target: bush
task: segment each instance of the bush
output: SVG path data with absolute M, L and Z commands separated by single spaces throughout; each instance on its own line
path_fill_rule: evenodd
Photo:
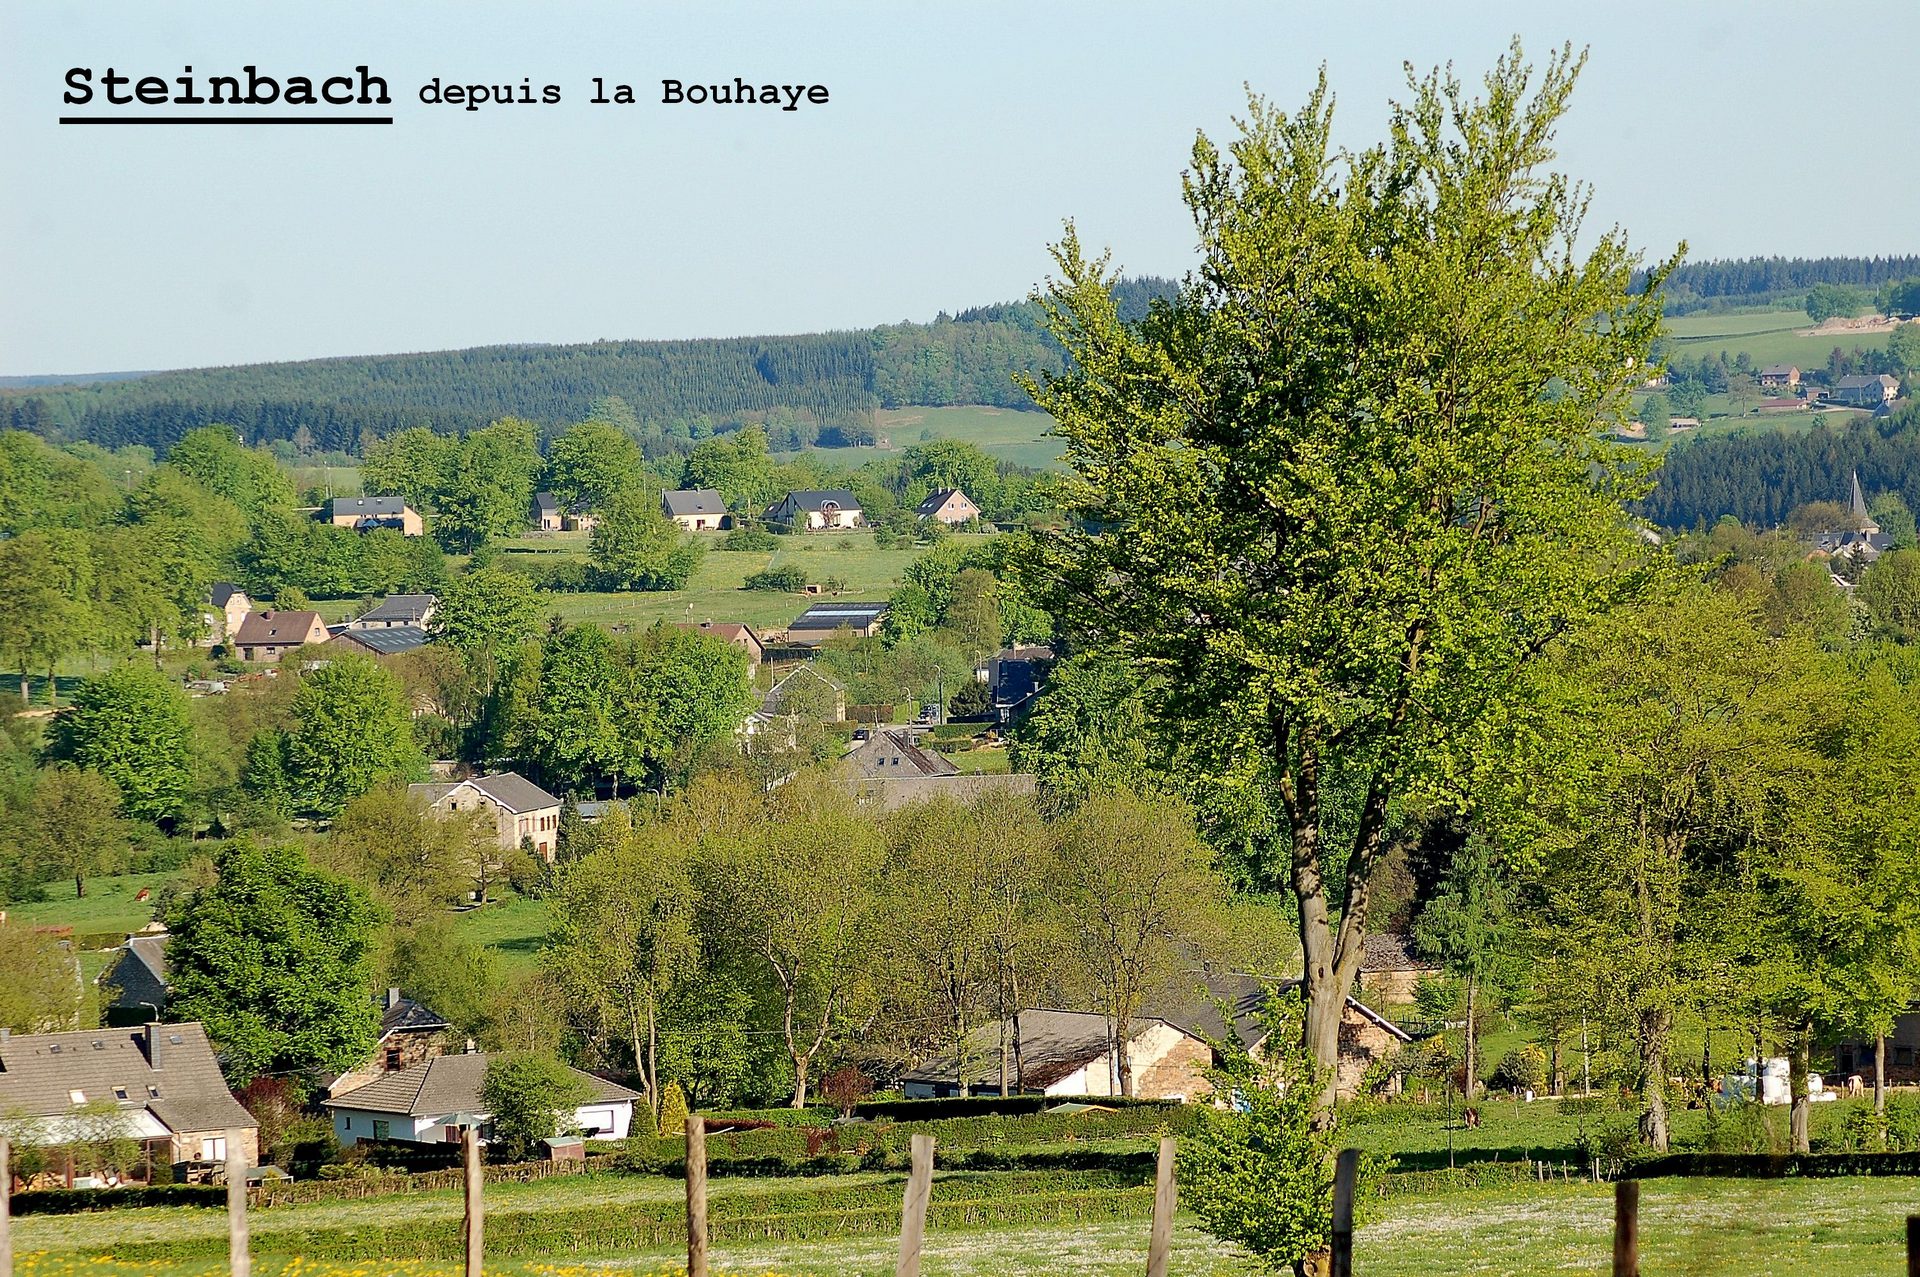
M 748 576 L 743 584 L 742 589 L 759 591 L 798 592 L 807 585 L 807 575 L 804 569 L 797 566 L 785 566 L 769 568 Z
M 1495 1085 L 1516 1092 L 1531 1090 L 1537 1092 L 1545 1088 L 1548 1064 L 1546 1055 L 1537 1044 L 1525 1043 L 1508 1051 L 1495 1067 L 1491 1079 Z
M 742 526 L 731 531 L 720 541 L 719 548 L 726 551 L 768 551 L 774 549 L 778 543 L 774 535 L 761 528 L 750 526 Z
M 677 1082 L 670 1082 L 662 1089 L 657 1128 L 662 1137 L 684 1137 L 686 1121 L 689 1111 L 684 1092 Z

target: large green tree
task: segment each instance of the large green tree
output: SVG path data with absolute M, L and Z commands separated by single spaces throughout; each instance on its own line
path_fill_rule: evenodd
M 180 898 L 169 913 L 170 1010 L 180 1019 L 203 1021 L 221 1056 L 228 1080 L 240 1084 L 262 1074 L 309 1069 L 343 1070 L 359 1063 L 373 1049 L 380 1021 L 370 994 L 377 910 L 363 889 L 312 868 L 297 847 L 230 844 L 217 853 L 215 882 Z
M 130 849 L 128 825 L 118 816 L 122 795 L 111 780 L 97 772 L 63 763 L 40 771 L 21 832 L 28 849 L 44 868 L 74 881 L 77 897 L 85 897 L 88 878 L 122 870 Z
M 1477 98 L 1447 73 L 1412 80 L 1383 145 L 1336 153 L 1325 81 L 1291 117 L 1253 97 L 1240 135 L 1223 149 L 1201 136 L 1183 187 L 1200 236 L 1202 261 L 1177 299 L 1132 326 L 1119 317 L 1104 259 L 1089 258 L 1072 228 L 1056 250 L 1059 278 L 1042 301 L 1071 369 L 1029 388 L 1065 440 L 1080 522 L 1045 539 L 1030 569 L 1079 633 L 1115 644 L 1163 689 L 1159 719 L 1187 739 L 1194 768 L 1274 813 L 1262 856 L 1295 895 L 1306 993 L 1305 1045 L 1326 1070 L 1324 1102 L 1330 1110 L 1338 1026 L 1362 958 L 1370 880 L 1396 800 L 1449 789 L 1463 742 L 1543 645 L 1630 590 L 1633 538 L 1621 505 L 1645 489 L 1638 460 L 1602 440 L 1596 423 L 1624 416 L 1659 326 L 1660 269 L 1643 288 L 1633 275 L 1640 262 L 1619 232 L 1583 232 L 1584 194 L 1546 166 L 1581 62 L 1563 50 L 1536 76 L 1516 48 L 1494 66 Z
M 592 510 L 604 509 L 616 494 L 640 488 L 645 464 L 632 437 L 609 423 L 590 420 L 571 427 L 552 441 L 547 456 L 548 486 L 564 509 L 582 501 Z
M 410 712 L 396 677 L 370 657 L 343 654 L 302 679 L 292 705 L 294 724 L 285 737 L 284 764 L 289 797 L 297 809 L 323 815 L 335 814 L 349 802 L 383 782 L 417 779 L 424 767 L 420 751 L 414 740 Z
M 68 712 L 58 722 L 54 745 L 56 754 L 103 775 L 119 788 L 123 813 L 135 819 L 168 823 L 184 810 L 194 783 L 193 732 L 187 696 L 177 683 L 145 663 L 120 664 L 83 685 Z

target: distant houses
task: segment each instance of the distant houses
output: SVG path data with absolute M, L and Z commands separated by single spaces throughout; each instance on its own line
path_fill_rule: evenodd
M 215 642 L 230 642 L 237 632 L 243 620 L 252 610 L 252 600 L 244 590 L 231 582 L 216 582 L 210 592 L 211 610 L 206 619 Z
M 374 629 L 355 629 L 350 627 L 334 634 L 330 640 L 331 644 L 378 656 L 390 656 L 401 655 L 424 646 L 429 640 L 428 632 L 416 624 Z
M 479 1130 L 482 1144 L 491 1115 L 481 1097 L 489 1055 L 473 1052 L 432 1057 L 382 1076 L 363 1086 L 338 1093 L 322 1103 L 332 1116 L 335 1138 L 345 1148 L 364 1140 L 409 1142 L 441 1145 L 460 1142 L 465 1129 Z M 560 1120 L 562 1128 L 580 1130 L 588 1140 L 619 1140 L 627 1137 L 638 1093 L 583 1072 L 568 1070 L 586 1086 L 589 1098 Z
M 258 1163 L 258 1121 L 231 1095 L 201 1023 L 158 1023 L 41 1034 L 19 1034 L 0 1028 L 0 1113 L 8 1117 L 11 1137 L 19 1144 L 62 1145 L 87 1137 L 78 1110 L 110 1105 L 122 1115 L 149 1168 L 187 1164 L 224 1162 L 230 1152 L 243 1152 L 249 1165 Z
M 361 531 L 394 529 L 409 537 L 424 535 L 423 517 L 399 496 L 364 496 L 355 498 L 335 497 L 328 503 L 327 518 L 334 525 Z
M 1056 659 L 1053 649 L 1042 644 L 1004 649 L 988 659 L 987 664 L 976 671 L 976 677 L 987 685 L 991 718 L 997 723 L 1008 724 L 1023 716 L 1040 689 L 1042 682 Z
M 1036 790 L 1036 778 L 1029 774 L 968 774 L 940 753 L 924 748 L 911 728 L 882 728 L 844 755 L 838 765 L 837 784 L 850 791 L 859 806 L 891 811 L 924 799 L 946 797 L 964 803 L 984 793 L 1032 794 Z
M 1884 531 L 1870 513 L 1856 472 L 1851 472 L 1848 506 L 1848 526 L 1817 531 L 1811 538 L 1813 549 L 1817 555 L 1846 558 L 1861 563 L 1871 562 L 1892 547 L 1892 536 Z
M 661 499 L 662 513 L 685 531 L 692 532 L 723 529 L 730 525 L 731 519 L 723 499 L 716 490 L 701 489 L 697 490 L 675 490 L 663 492 Z
M 302 646 L 327 642 L 330 635 L 318 612 L 310 610 L 267 611 L 249 613 L 242 622 L 232 644 L 244 661 L 276 661 Z
M 580 499 L 563 508 L 555 494 L 548 490 L 534 494 L 534 522 L 537 529 L 544 532 L 559 532 L 563 531 L 592 532 L 598 521 L 597 515 L 585 499 Z
M 888 612 L 890 606 L 886 601 L 863 602 L 836 602 L 813 604 L 787 627 L 786 643 L 797 646 L 817 646 L 826 642 L 837 631 L 844 628 L 861 637 L 871 637 L 878 634 Z
M 1825 397 L 1828 402 L 1847 406 L 1873 409 L 1891 402 L 1899 396 L 1899 380 L 1889 375 L 1881 374 L 1873 376 L 1845 376 L 1836 381 Z
M 931 493 L 916 506 L 914 514 L 921 519 L 932 519 L 949 526 L 959 525 L 979 519 L 982 515 L 979 508 L 961 489 L 938 489 Z
M 443 815 L 480 810 L 491 813 L 502 849 L 511 849 L 528 840 L 538 855 L 549 864 L 554 860 L 562 800 L 516 773 L 503 772 L 461 780 L 409 784 L 408 793 L 435 814 Z
M 750 672 L 757 669 L 765 660 L 765 646 L 758 636 L 748 625 L 733 623 L 718 623 L 708 620 L 697 623 L 683 622 L 676 624 L 679 628 L 716 637 L 743 651 L 747 655 Z
M 793 490 L 764 511 L 763 521 L 796 532 L 854 529 L 863 526 L 862 512 L 857 499 L 849 489 L 828 489 L 824 490 Z
M 1775 363 L 1762 368 L 1757 375 L 1758 386 L 1763 389 L 1780 389 L 1796 387 L 1801 383 L 1801 371 L 1797 366 L 1781 363 Z

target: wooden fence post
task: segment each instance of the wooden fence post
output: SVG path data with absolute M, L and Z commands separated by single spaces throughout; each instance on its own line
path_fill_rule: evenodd
M 1337 1157 L 1333 1199 L 1330 1241 L 1329 1277 L 1352 1277 L 1353 1201 L 1360 1153 L 1358 1149 L 1348 1148 L 1340 1151 Z
M 463 1229 L 466 1277 L 481 1277 L 484 1248 L 483 1174 L 481 1164 L 479 1134 L 476 1127 L 469 1125 L 462 1130 L 463 1185 L 465 1213 Z
M 1638 1250 L 1638 1223 L 1639 1181 L 1623 1179 L 1616 1181 L 1615 1204 L 1615 1222 L 1612 1277 L 1639 1277 Z
M 1176 1139 L 1168 1135 L 1159 1141 L 1152 1226 L 1149 1245 L 1147 1269 L 1148 1277 L 1167 1277 L 1170 1255 L 1172 1222 L 1176 1207 L 1175 1170 Z
M 1907 1271 L 1909 1277 L 1920 1277 L 1920 1215 L 1909 1215 L 1906 1222 L 1906 1237 Z M 0 1270 L 0 1277 L 4 1277 L 4 1272 Z
M 5 1135 L 0 1135 L 0 1277 L 12 1277 L 13 1269 L 10 1224 L 10 1199 L 11 1189 L 10 1144 Z
M 685 1121 L 685 1174 L 687 1201 L 687 1277 L 708 1277 L 707 1165 L 704 1120 L 699 1114 L 689 1114 Z
M 225 1168 L 229 1225 L 230 1274 L 234 1277 L 250 1277 L 250 1254 L 247 1212 L 247 1174 L 248 1162 L 243 1143 L 244 1131 L 229 1129 L 226 1133 L 226 1164 Z
M 925 1222 L 930 1194 L 933 1165 L 934 1139 L 931 1135 L 915 1134 L 910 1139 L 911 1171 L 904 1198 L 900 1248 L 895 1277 L 918 1277 L 924 1240 Z

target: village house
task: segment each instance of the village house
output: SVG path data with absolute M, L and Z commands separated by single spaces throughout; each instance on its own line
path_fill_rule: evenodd
M 845 686 L 810 663 L 799 665 L 775 683 L 761 703 L 761 714 L 767 717 L 799 716 L 816 721 L 836 723 L 845 721 L 847 704 Z
M 447 1038 L 453 1027 L 443 1018 L 396 987 L 389 987 L 380 998 L 381 1032 L 372 1051 L 359 1066 L 335 1078 L 327 1088 L 329 1095 L 340 1095 L 368 1084 L 387 1074 L 401 1071 L 427 1060 L 447 1054 Z
M 1027 1009 L 1003 1025 L 999 1020 L 975 1029 L 967 1036 L 963 1062 L 951 1054 L 934 1058 L 900 1075 L 901 1086 L 907 1099 L 999 1093 L 1002 1041 L 1018 1042 L 1018 1052 L 1009 1049 L 1010 1093 L 1066 1097 L 1113 1097 L 1123 1093 L 1114 1022 L 1103 1014 L 1046 1008 Z M 1140 1016 L 1128 1022 L 1127 1053 L 1136 1099 L 1195 1100 L 1212 1092 L 1204 1072 L 1213 1064 L 1213 1053 L 1207 1041 L 1157 1016 Z
M 152 1024 L 41 1034 L 14 1034 L 0 1027 L 0 1113 L 8 1116 L 14 1141 L 53 1146 L 81 1138 L 96 1113 L 112 1107 L 126 1136 L 140 1143 L 148 1167 L 224 1161 L 231 1150 L 243 1153 L 249 1166 L 258 1161 L 258 1123 L 229 1092 L 204 1030 L 200 1023 Z
M 364 1086 L 335 1094 L 322 1103 L 331 1113 L 336 1138 L 343 1148 L 365 1140 L 425 1143 L 459 1143 L 466 1129 L 478 1129 L 482 1143 L 487 1142 L 490 1117 L 481 1096 L 489 1055 L 472 1052 L 437 1056 L 385 1074 Z M 594 1140 L 619 1140 L 627 1137 L 638 1093 L 579 1070 L 568 1070 L 589 1087 L 589 1097 L 561 1125 Z
M 850 778 L 882 778 L 894 776 L 913 776 L 932 777 L 957 775 L 961 771 L 954 763 L 937 753 L 921 748 L 913 732 L 906 729 L 875 730 L 867 740 L 856 745 L 841 759 L 841 771 Z
M 931 493 L 917 505 L 914 512 L 917 517 L 924 519 L 931 518 L 949 526 L 953 526 L 970 522 L 981 517 L 980 508 L 960 489 L 940 489 Z
M 878 634 L 889 609 L 888 602 L 835 602 L 813 604 L 788 626 L 785 637 L 787 644 L 798 646 L 817 646 L 826 642 L 837 631 L 844 628 L 861 637 L 870 637 Z
M 210 590 L 211 610 L 205 616 L 211 641 L 219 643 L 230 642 L 244 619 L 252 610 L 252 601 L 244 590 L 231 582 L 216 582 Z
M 536 529 L 545 532 L 593 532 L 599 517 L 585 498 L 578 499 L 563 508 L 555 494 L 548 490 L 534 494 L 534 518 Z
M 97 979 L 106 1024 L 113 1027 L 129 1027 L 164 1019 L 169 993 L 167 955 L 169 933 L 162 929 L 130 935 Z
M 1163 1017 L 1211 1041 L 1225 1042 L 1229 1032 L 1255 1057 L 1262 1055 L 1267 1037 L 1265 1014 L 1270 989 L 1281 996 L 1296 996 L 1301 983 L 1297 978 L 1271 982 L 1253 975 L 1219 973 L 1196 979 L 1187 997 L 1173 996 L 1155 1009 Z M 1348 996 L 1339 1027 L 1335 1079 L 1337 1095 L 1345 1100 L 1359 1095 L 1362 1079 L 1374 1062 L 1392 1057 L 1413 1038 L 1405 1031 L 1359 999 Z M 1232 1012 L 1230 1024 L 1219 1014 L 1222 1002 Z M 1389 1083 L 1390 1090 L 1400 1085 L 1397 1079 Z
M 250 612 L 242 622 L 232 644 L 242 660 L 249 661 L 277 661 L 301 646 L 326 642 L 331 635 L 317 612 L 311 610 Z
M 377 656 L 390 656 L 403 654 L 425 645 L 430 640 L 427 631 L 417 626 L 398 626 L 389 628 L 369 629 L 344 629 L 333 635 L 329 642 Z
M 1044 677 L 1056 659 L 1054 650 L 1042 644 L 1004 649 L 989 658 L 986 664 L 976 670 L 976 677 L 989 688 L 991 717 L 996 723 L 1007 724 L 1022 716 L 1039 690 Z
M 553 862 L 562 800 L 515 773 L 504 772 L 455 781 L 415 783 L 408 786 L 408 796 L 424 803 L 436 816 L 480 809 L 492 813 L 502 849 L 512 849 L 527 839 L 545 862 Z
M 716 490 L 702 489 L 698 490 L 677 490 L 662 492 L 661 505 L 663 514 L 686 532 L 724 529 L 731 521 L 724 500 Z
M 764 522 L 785 527 L 792 531 L 811 531 L 853 529 L 863 525 L 862 513 L 856 497 L 848 489 L 792 490 L 764 512 Z
M 1801 371 L 1797 366 L 1781 363 L 1775 363 L 1762 368 L 1757 375 L 1758 385 L 1762 388 L 1786 388 L 1797 387 L 1801 381 Z
M 424 535 L 423 517 L 399 496 L 364 496 L 355 498 L 335 497 L 328 504 L 328 519 L 332 524 L 360 531 L 394 529 L 409 537 Z
M 1836 381 L 1825 397 L 1830 403 L 1862 408 L 1877 408 L 1896 399 L 1899 393 L 1900 382 L 1892 376 L 1882 374 L 1873 376 L 1845 376 Z
M 889 812 L 926 798 L 945 797 L 964 803 L 984 793 L 1032 794 L 1037 780 L 1031 774 L 987 774 L 965 773 L 946 757 L 921 747 L 912 729 L 879 729 L 846 753 L 839 762 L 836 783 L 853 793 L 856 804 Z
M 1391 933 L 1376 933 L 1365 936 L 1358 985 L 1360 992 L 1375 1006 L 1393 1006 L 1413 1003 L 1420 980 L 1440 974 L 1440 964 L 1414 954 L 1407 936 Z
M 717 623 L 707 619 L 698 623 L 677 623 L 677 627 L 717 637 L 740 649 L 747 655 L 750 674 L 763 663 L 765 656 L 764 644 L 748 625 L 733 623 Z
M 1892 547 L 1892 536 L 1884 531 L 1870 513 L 1858 476 L 1856 471 L 1850 473 L 1850 486 L 1848 508 L 1850 526 L 1817 532 L 1811 539 L 1816 556 L 1842 557 L 1861 562 L 1871 562 Z
M 430 593 L 389 595 L 366 613 L 347 622 L 347 630 L 365 630 L 410 627 L 425 629 L 438 607 L 438 597 Z

